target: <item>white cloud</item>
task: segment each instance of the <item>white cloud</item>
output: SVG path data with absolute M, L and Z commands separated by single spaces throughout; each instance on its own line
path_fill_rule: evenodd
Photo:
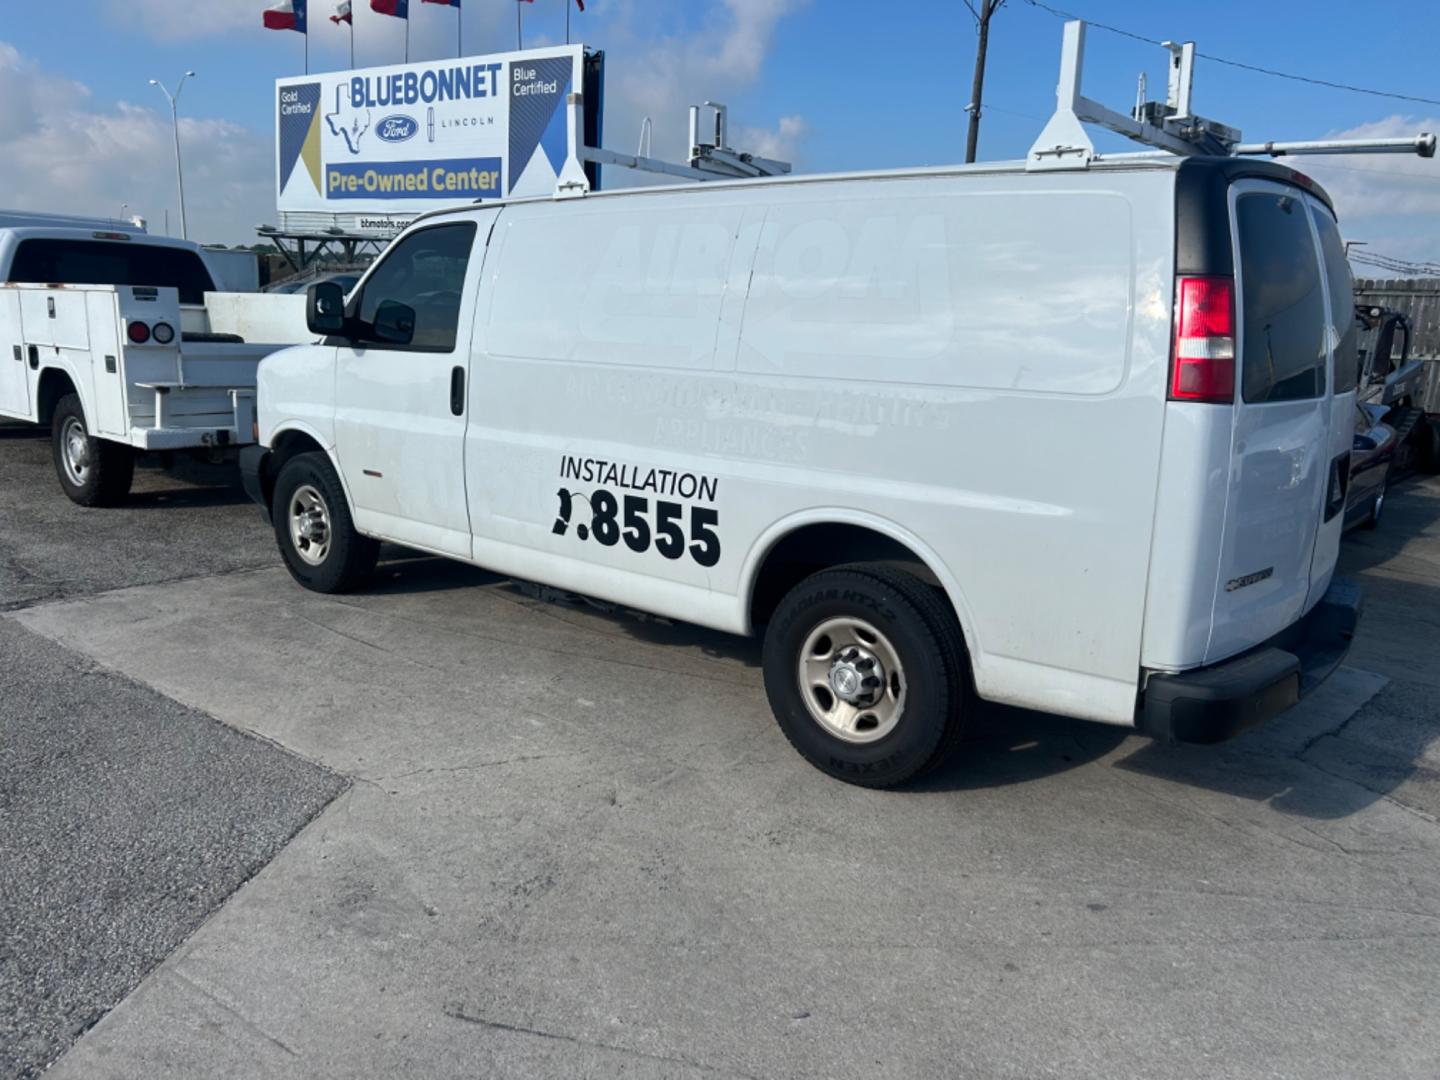
M 0 100 L 6 101 L 5 119 L 0 120 L 0 160 L 6 161 L 6 208 L 106 216 L 118 215 L 122 203 L 150 219 L 153 232 L 162 230 L 165 209 L 176 206 L 173 137 L 169 115 L 122 101 L 108 107 L 98 105 L 82 85 L 51 75 L 4 43 L 0 43 Z M 233 243 L 254 241 L 254 224 L 273 219 L 272 140 L 223 119 L 182 119 L 180 132 L 186 171 L 187 210 L 192 239 Z M 172 216 L 172 231 L 179 233 L 178 216 Z
M 1394 215 L 1440 216 L 1440 158 L 1424 159 L 1414 155 L 1330 155 L 1295 160 L 1295 165 L 1321 182 L 1336 204 L 1337 211 L 1346 221 Z M 1375 139 L 1411 136 L 1423 132 L 1440 133 L 1440 117 L 1394 116 L 1325 135 L 1327 139 Z
M 606 24 L 607 80 L 606 142 L 608 147 L 628 152 L 636 143 L 642 118 L 650 115 L 654 124 L 653 155 L 671 160 L 683 159 L 688 152 L 688 106 L 710 100 L 733 103 L 734 96 L 752 87 L 762 76 L 779 22 L 808 4 L 808 0 L 727 0 L 714 6 L 698 27 L 685 32 L 656 34 L 652 28 L 663 25 L 669 4 L 661 0 L 621 0 L 614 22 Z M 808 129 L 803 116 L 784 116 L 772 127 L 759 127 L 732 112 L 731 142 L 741 150 L 794 161 Z M 646 182 L 644 175 L 610 169 L 606 183 Z
M 86 86 L 46 70 L 0 41 L 0 160 L 6 161 L 6 208 L 111 216 L 124 204 L 162 230 L 166 208 L 172 211 L 171 231 L 178 233 L 170 117 L 162 108 L 125 102 L 97 102 Z M 780 22 L 810 0 L 721 0 L 700 16 L 667 0 L 592 0 L 574 22 L 575 36 L 605 45 L 607 56 L 606 146 L 617 150 L 633 150 L 643 116 L 654 119 L 654 155 L 680 161 L 687 153 L 687 106 L 707 100 L 731 101 L 761 80 Z M 250 130 L 220 117 L 181 118 L 190 236 L 206 242 L 253 243 L 255 224 L 275 221 L 273 132 Z M 213 0 L 177 7 L 174 0 L 103 0 L 111 17 L 158 39 L 275 36 L 260 25 L 261 0 Z M 802 116 L 753 117 L 733 112 L 731 143 L 766 157 L 797 160 L 809 127 Z M 356 54 L 359 64 L 395 63 L 405 27 L 397 20 L 369 16 L 367 0 L 357 0 Z M 412 2 L 411 47 L 415 58 L 454 54 L 453 13 Z M 466 4 L 466 48 L 508 48 L 512 15 L 507 4 Z M 349 39 L 328 22 L 329 2 L 311 0 L 311 56 L 316 70 L 343 66 Z M 557 13 L 527 9 L 527 44 L 536 45 L 564 28 Z M 651 175 L 610 168 L 606 186 L 655 181 Z
M 210 0 L 180 5 L 171 0 L 104 0 L 105 13 L 113 20 L 124 25 L 141 28 L 152 37 L 166 41 L 206 37 L 260 24 L 260 11 L 270 4 L 271 0 Z M 326 4 L 316 1 L 312 6 L 312 20 Z

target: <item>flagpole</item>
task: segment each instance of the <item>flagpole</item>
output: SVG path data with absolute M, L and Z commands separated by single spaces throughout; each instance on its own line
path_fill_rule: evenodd
M 523 51 L 523 30 L 522 15 L 523 11 L 520 0 L 516 0 L 517 24 L 517 50 Z
M 457 4 L 457 58 L 463 57 L 463 4 Z
M 571 44 L 571 18 L 570 9 L 571 5 L 570 0 L 563 0 L 566 12 L 566 44 Z
M 304 65 L 305 73 L 307 76 L 309 72 L 308 59 L 308 24 L 303 35 L 304 39 Z
M 354 35 L 353 10 L 352 12 L 351 19 L 348 24 L 349 32 L 349 42 L 350 68 L 353 70 L 355 66 Z
M 410 22 L 408 16 L 408 8 L 407 10 L 405 20 L 405 62 L 409 63 Z

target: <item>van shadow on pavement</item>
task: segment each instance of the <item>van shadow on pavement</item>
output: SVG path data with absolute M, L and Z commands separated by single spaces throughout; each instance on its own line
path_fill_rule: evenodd
M 1393 488 L 1386 518 L 1378 531 L 1351 533 L 1342 546 L 1340 573 L 1360 577 L 1367 592 L 1367 612 L 1349 662 L 1360 673 L 1338 674 L 1337 680 L 1374 671 L 1392 681 L 1376 695 L 1370 683 L 1358 689 L 1360 706 L 1317 721 L 1307 705 L 1220 746 L 1163 745 L 1137 737 L 1132 730 L 975 701 L 965 741 L 939 768 L 901 788 L 916 793 L 937 793 L 1033 783 L 1106 758 L 1132 738 L 1137 748 L 1112 762 L 1114 767 L 1175 784 L 1197 787 L 1267 804 L 1285 814 L 1321 820 L 1344 817 L 1405 788 L 1403 801 L 1440 811 L 1440 760 L 1427 761 L 1440 730 L 1440 692 L 1421 692 L 1407 681 L 1429 666 L 1423 658 L 1440 655 L 1440 551 L 1427 555 L 1435 565 L 1416 569 L 1407 553 L 1440 515 L 1440 485 L 1412 482 Z M 435 592 L 472 587 L 500 588 L 531 601 L 570 608 L 602 628 L 659 648 L 693 650 L 754 672 L 756 693 L 760 696 L 760 642 L 658 618 L 539 585 L 514 581 L 468 565 L 387 545 L 370 592 L 379 595 Z M 1402 648 L 1376 647 L 1398 633 L 1404 640 Z
M 1131 734 L 1127 729 L 1094 724 L 974 700 L 963 744 L 931 773 L 900 788 L 918 793 L 965 790 L 1016 784 L 1045 778 L 1078 767 L 1110 752 Z M 760 640 L 744 638 L 635 611 L 546 586 L 516 581 L 464 564 L 386 544 L 373 582 L 365 591 L 367 595 L 393 595 L 438 592 L 469 587 L 499 587 L 529 601 L 570 609 L 608 632 L 622 633 L 633 640 L 660 648 L 693 651 L 753 672 L 756 695 L 762 700 Z
M 1440 553 L 1436 524 L 1440 517 L 1440 481 L 1419 476 L 1393 486 L 1380 528 L 1351 532 L 1342 543 L 1338 573 L 1358 579 L 1365 594 L 1365 610 L 1345 666 L 1332 677 L 1332 683 L 1390 680 L 1372 696 L 1362 697 L 1355 710 L 1336 714 L 1323 723 L 1306 717 L 1307 704 L 1220 747 L 1146 745 L 1117 763 L 1118 768 L 1268 804 L 1284 814 L 1322 820 L 1346 817 L 1384 797 L 1433 817 L 1440 816 L 1440 658 Z M 1340 688 L 1328 685 L 1315 692 L 1317 698 Z

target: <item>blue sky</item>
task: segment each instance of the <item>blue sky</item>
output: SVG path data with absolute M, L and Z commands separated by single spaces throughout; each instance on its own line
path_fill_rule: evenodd
M 272 220 L 273 78 L 301 71 L 301 36 L 260 28 L 261 0 L 68 0 L 62 5 L 16 5 L 0 32 L 0 160 L 7 160 L 7 205 L 71 212 L 117 212 L 122 201 L 159 225 L 174 202 L 166 105 L 147 78 L 171 80 L 188 67 L 200 72 L 181 98 L 193 234 L 208 240 L 249 241 L 255 224 Z M 974 23 L 962 0 L 688 0 L 587 0 L 587 13 L 572 16 L 576 37 L 609 52 L 608 146 L 632 150 L 642 114 L 655 116 L 657 156 L 684 155 L 684 105 L 707 97 L 729 102 L 740 139 L 750 148 L 791 159 L 805 172 L 960 160 L 975 41 Z M 1392 0 L 1361 6 L 1350 0 L 1317 0 L 1305 5 L 1236 0 L 1164 3 L 1159 0 L 1053 0 L 1053 5 L 1154 38 L 1197 39 L 1201 51 L 1284 70 L 1440 100 L 1440 1 Z M 1314 137 L 1353 130 L 1382 133 L 1440 129 L 1440 108 L 1288 82 L 1201 61 L 1197 71 L 1195 108 L 1242 129 L 1250 139 Z M 1368 156 L 1307 166 L 1340 200 L 1346 234 L 1400 257 L 1440 260 L 1440 162 Z M 1022 157 L 1052 109 L 1062 22 L 1024 0 L 1006 0 L 993 25 L 980 156 L 988 159 Z M 1163 93 L 1163 52 L 1152 46 L 1092 29 L 1085 93 L 1122 110 L 1133 101 L 1137 72 L 1149 71 L 1153 97 Z M 513 0 L 467 0 L 466 52 L 514 47 Z M 397 63 L 402 52 L 401 23 L 369 12 L 367 0 L 356 0 L 358 62 Z M 412 1 L 412 58 L 453 55 L 455 18 L 449 10 Z M 346 34 L 323 18 L 333 5 L 312 0 L 312 69 L 346 67 Z M 524 5 L 527 45 L 563 40 L 565 0 Z

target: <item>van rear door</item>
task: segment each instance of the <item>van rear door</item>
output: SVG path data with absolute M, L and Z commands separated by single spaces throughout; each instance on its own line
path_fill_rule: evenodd
M 1309 607 L 1318 540 L 1329 557 L 1319 560 L 1327 581 L 1333 566 L 1348 476 L 1349 428 L 1332 440 L 1331 322 L 1324 274 L 1305 194 L 1295 187 L 1273 180 L 1243 179 L 1230 185 L 1229 206 L 1235 255 L 1236 377 L 1229 483 L 1210 640 L 1204 662 L 1213 663 L 1269 638 L 1298 619 Z
M 1313 197 L 1306 197 L 1316 228 L 1326 281 L 1329 318 L 1328 342 L 1331 352 L 1330 459 L 1333 465 L 1327 492 L 1327 503 L 1312 558 L 1310 587 L 1306 611 L 1323 596 L 1330 583 L 1337 564 L 1349 484 L 1354 431 L 1354 414 L 1359 374 L 1358 328 L 1354 316 L 1353 280 L 1335 216 L 1329 208 Z

